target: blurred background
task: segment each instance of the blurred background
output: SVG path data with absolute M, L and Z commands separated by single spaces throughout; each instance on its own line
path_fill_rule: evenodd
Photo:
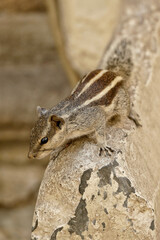
M 0 7 L 0 223 L 0 240 L 5 240 L 30 239 L 30 234 L 32 222 L 32 217 L 40 183 L 49 159 L 37 160 L 29 160 L 27 156 L 29 144 L 29 137 L 30 131 L 36 119 L 36 105 L 48 108 L 52 107 L 58 102 L 69 94 L 77 79 L 89 71 L 93 70 L 98 64 L 106 46 L 112 36 L 118 22 L 122 5 L 122 0 L 73 0 L 67 1 L 45 0 L 0 0 Z

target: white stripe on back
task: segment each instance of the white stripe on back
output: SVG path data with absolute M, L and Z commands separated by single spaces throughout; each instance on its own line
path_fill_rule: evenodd
M 88 76 L 91 72 L 89 72 L 82 80 L 83 83 L 84 81 Z
M 71 93 L 71 95 L 75 92 L 81 82 L 78 82 L 74 88 L 73 89 Z
M 88 73 L 85 77 L 81 78 L 83 79 L 79 81 L 74 88 L 71 93 L 71 95 L 75 92 L 80 84 L 84 82 L 84 81 L 88 76 L 90 73 Z
M 77 97 L 78 97 L 86 90 L 91 86 L 89 85 L 91 85 L 97 80 L 105 73 L 109 71 L 107 70 L 103 70 L 99 72 L 96 76 L 91 79 L 90 80 L 84 87 L 78 95 Z
M 84 102 L 81 107 L 83 107 L 91 103 L 92 102 L 97 100 L 101 98 L 106 94 L 113 88 L 115 87 L 117 83 L 121 81 L 123 78 L 121 76 L 117 76 L 111 83 L 109 86 L 108 86 L 102 91 L 98 94 L 92 98 Z

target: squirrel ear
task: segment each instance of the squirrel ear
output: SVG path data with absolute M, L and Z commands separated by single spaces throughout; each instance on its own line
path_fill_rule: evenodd
M 47 109 L 43 108 L 42 108 L 39 106 L 37 106 L 37 109 L 38 117 L 40 117 L 46 113 L 47 111 Z
M 65 123 L 64 119 L 60 117 L 55 115 L 51 115 L 50 118 L 50 122 L 55 124 L 57 128 L 58 127 L 60 129 L 61 129 L 63 124 Z

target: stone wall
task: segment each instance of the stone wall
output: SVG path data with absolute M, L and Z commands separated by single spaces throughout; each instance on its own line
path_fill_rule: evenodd
M 29 138 L 30 130 L 36 118 L 36 114 L 35 110 L 37 105 L 47 107 L 51 107 L 68 94 L 70 90 L 68 82 L 57 55 L 54 43 L 49 27 L 47 15 L 44 13 L 16 13 L 8 14 L 3 11 L 0 15 L 0 100 L 0 110 L 1 114 L 0 123 L 0 217 L 0 239 L 5 240 L 30 239 L 32 217 L 38 189 L 48 160 L 36 161 L 29 161 L 27 155 L 29 144 Z M 3 7 L 7 6 L 7 1 L 0 1 L 0 9 L 4 3 Z

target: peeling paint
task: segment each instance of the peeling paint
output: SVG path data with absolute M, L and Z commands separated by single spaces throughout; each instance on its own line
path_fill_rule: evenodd
M 154 219 L 151 223 L 150 228 L 151 230 L 155 230 L 155 228 Z
M 88 217 L 88 213 L 86 207 L 86 200 L 85 200 L 81 198 L 81 199 L 75 211 L 75 217 L 71 218 L 71 219 L 68 223 L 69 227 L 68 232 L 71 234 L 75 233 L 81 237 L 81 239 L 85 239 L 84 238 L 82 234 L 85 230 L 87 230 L 89 218 Z M 94 171 L 91 169 L 85 170 L 81 177 L 81 181 L 79 187 L 79 191 L 81 195 L 83 195 L 87 186 L 88 186 L 87 181 L 90 179 L 92 171 Z M 92 195 L 92 200 L 94 199 L 95 195 Z
M 130 180 L 126 177 L 118 177 L 115 175 L 114 174 L 114 179 L 118 184 L 119 185 L 118 189 L 116 193 L 119 194 L 117 193 L 123 192 L 123 194 L 127 196 L 128 198 L 131 193 L 135 193 L 135 191 L 134 187 L 131 186 L 131 184 Z
M 59 227 L 61 228 L 57 228 L 53 233 L 50 239 L 51 240 L 56 240 L 57 233 L 61 231 L 63 228 L 64 227 Z
M 82 234 L 85 230 L 87 230 L 89 218 L 88 217 L 88 213 L 86 207 L 86 200 L 85 200 L 81 198 L 80 202 L 77 208 L 76 209 L 75 213 L 75 217 L 71 218 L 71 219 L 68 223 L 69 227 L 70 226 L 68 230 L 70 234 L 74 233 L 74 231 L 77 235 L 81 236 L 81 239 L 85 239 L 84 238 Z
M 114 168 L 118 166 L 119 164 L 118 165 L 117 161 L 113 161 L 115 162 L 109 164 L 106 166 L 105 166 L 100 169 L 99 169 L 97 174 L 100 179 L 100 181 L 98 185 L 100 187 L 102 187 L 108 184 L 112 185 L 111 178 L 111 172 L 114 172 Z
M 112 185 L 111 184 L 111 177 L 110 177 L 112 169 L 113 166 L 110 164 L 107 166 L 105 166 L 100 169 L 99 170 L 97 174 L 99 176 L 100 180 L 99 184 L 97 185 L 100 187 L 102 187 L 108 184 Z
M 82 196 L 84 192 L 86 187 L 88 186 L 87 182 L 90 178 L 91 177 L 92 169 L 87 169 L 89 170 L 84 171 L 83 175 L 81 177 L 81 182 L 79 186 L 79 191 Z
M 118 188 L 115 194 L 120 194 L 118 193 L 123 192 L 124 195 L 127 196 L 123 204 L 124 207 L 127 207 L 127 202 L 129 197 L 131 193 L 135 193 L 135 191 L 134 187 L 131 186 L 131 184 L 130 180 L 126 177 L 117 177 L 114 173 L 114 179 L 118 184 Z
M 108 184 L 111 186 L 112 186 L 111 173 L 113 173 L 113 178 L 118 184 L 118 188 L 116 192 L 112 194 L 119 194 L 121 191 L 126 197 L 126 198 L 123 205 L 125 207 L 127 207 L 127 201 L 131 193 L 135 193 L 135 191 L 134 187 L 131 186 L 131 184 L 130 180 L 126 177 L 117 177 L 114 170 L 118 165 L 118 164 L 115 160 L 112 165 L 111 162 L 109 165 L 105 166 L 100 169 L 99 170 L 97 174 L 100 179 L 98 186 L 101 187 L 102 187 Z M 103 195 L 105 200 L 107 197 L 107 193 Z

